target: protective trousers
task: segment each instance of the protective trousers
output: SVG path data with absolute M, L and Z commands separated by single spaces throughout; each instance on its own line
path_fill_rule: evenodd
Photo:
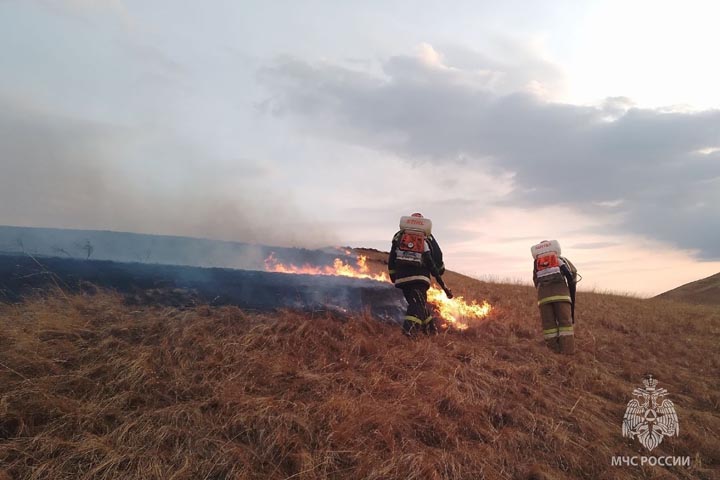
M 554 302 L 543 304 L 539 306 L 542 323 L 543 333 L 546 345 L 553 351 L 565 354 L 574 354 L 574 335 L 571 310 L 571 303 L 567 302 Z
M 403 293 L 408 305 L 402 328 L 405 335 L 412 336 L 419 330 L 426 334 L 430 333 L 434 334 L 437 333 L 437 328 L 433 317 L 427 307 L 427 291 L 429 287 L 425 283 L 411 284 L 402 287 Z

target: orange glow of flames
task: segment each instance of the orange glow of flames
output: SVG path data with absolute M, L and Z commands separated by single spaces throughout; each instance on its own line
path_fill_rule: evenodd
M 356 260 L 356 266 L 345 262 L 337 257 L 331 266 L 317 266 L 306 264 L 299 266 L 292 264 L 282 264 L 273 253 L 264 262 L 267 271 L 291 274 L 301 274 L 339 276 L 373 280 L 381 282 L 390 282 L 389 276 L 385 273 L 375 274 L 371 273 L 367 263 L 367 256 L 359 255 Z M 450 327 L 460 330 L 469 328 L 470 323 L 487 317 L 492 310 L 492 306 L 486 301 L 479 305 L 475 300 L 469 303 L 461 296 L 448 299 L 444 291 L 435 287 L 430 287 L 428 291 L 428 302 L 433 305 L 444 322 L 444 327 Z
M 297 266 L 293 264 L 286 265 L 278 261 L 272 253 L 265 261 L 266 271 L 295 274 L 324 275 L 350 277 L 354 278 L 369 279 L 381 282 L 389 282 L 390 280 L 386 273 L 372 274 L 367 265 L 367 257 L 362 255 L 357 258 L 355 266 L 344 262 L 338 258 L 335 259 L 332 266 L 315 266 L 307 264 L 301 266 Z
M 474 320 L 479 320 L 488 316 L 493 307 L 485 300 L 481 305 L 474 300 L 468 304 L 462 296 L 453 297 L 452 299 L 448 299 L 444 291 L 438 288 L 431 287 L 428 291 L 428 302 L 435 306 L 440 316 L 445 322 L 446 327 L 452 326 L 454 329 L 463 330 L 469 328 L 469 324 Z

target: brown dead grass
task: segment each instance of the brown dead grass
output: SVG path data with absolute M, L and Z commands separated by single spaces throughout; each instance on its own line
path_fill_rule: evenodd
M 656 296 L 656 297 L 668 300 L 685 302 L 693 304 L 720 306 L 720 273 L 686 284 Z
M 448 281 L 458 294 L 494 303 L 492 317 L 467 331 L 408 341 L 398 329 L 359 315 L 346 322 L 323 315 L 292 313 L 260 314 L 229 307 L 170 308 L 126 306 L 117 294 L 37 297 L 19 305 L 0 305 L 0 478 L 35 479 L 527 479 L 720 478 L 720 355 L 720 314 L 718 309 L 595 294 L 579 294 L 577 355 L 571 358 L 550 354 L 541 343 L 534 289 L 519 285 L 496 285 L 449 274 Z M 620 437 L 621 418 L 632 390 L 651 371 L 670 392 L 680 418 L 680 437 L 667 439 L 652 454 L 692 456 L 692 468 L 610 467 L 612 455 L 644 455 L 640 444 Z

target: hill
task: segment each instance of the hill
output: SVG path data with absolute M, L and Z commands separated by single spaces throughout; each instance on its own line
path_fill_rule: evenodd
M 485 283 L 450 273 L 447 279 L 458 295 L 493 303 L 492 315 L 462 332 L 453 331 L 411 342 L 397 328 L 361 314 L 348 317 L 287 311 L 263 314 L 230 306 L 192 306 L 180 308 L 147 304 L 128 304 L 123 296 L 109 291 L 39 294 L 19 304 L 0 304 L 0 478 L 33 479 L 532 479 L 720 478 L 720 343 L 720 310 L 716 308 L 582 292 L 578 296 L 577 355 L 570 358 L 548 353 L 541 340 L 534 289 L 526 286 Z M 677 406 L 680 436 L 665 439 L 651 455 L 691 457 L 691 467 L 611 466 L 613 456 L 649 455 L 637 441 L 621 437 L 621 423 L 627 402 L 648 371 L 655 376 Z
M 720 273 L 686 284 L 661 294 L 656 297 L 658 298 L 695 304 L 708 305 L 720 305 Z

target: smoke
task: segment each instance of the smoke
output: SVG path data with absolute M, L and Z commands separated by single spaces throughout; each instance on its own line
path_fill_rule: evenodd
M 0 160 L 2 167 L 0 178 L 0 224 L 14 225 L 127 231 L 200 237 L 284 246 L 321 246 L 338 243 L 328 229 L 303 217 L 290 193 L 276 180 L 276 173 L 264 163 L 245 159 L 226 160 L 204 150 L 168 130 L 153 127 L 135 128 L 54 115 L 34 105 L 0 98 Z

